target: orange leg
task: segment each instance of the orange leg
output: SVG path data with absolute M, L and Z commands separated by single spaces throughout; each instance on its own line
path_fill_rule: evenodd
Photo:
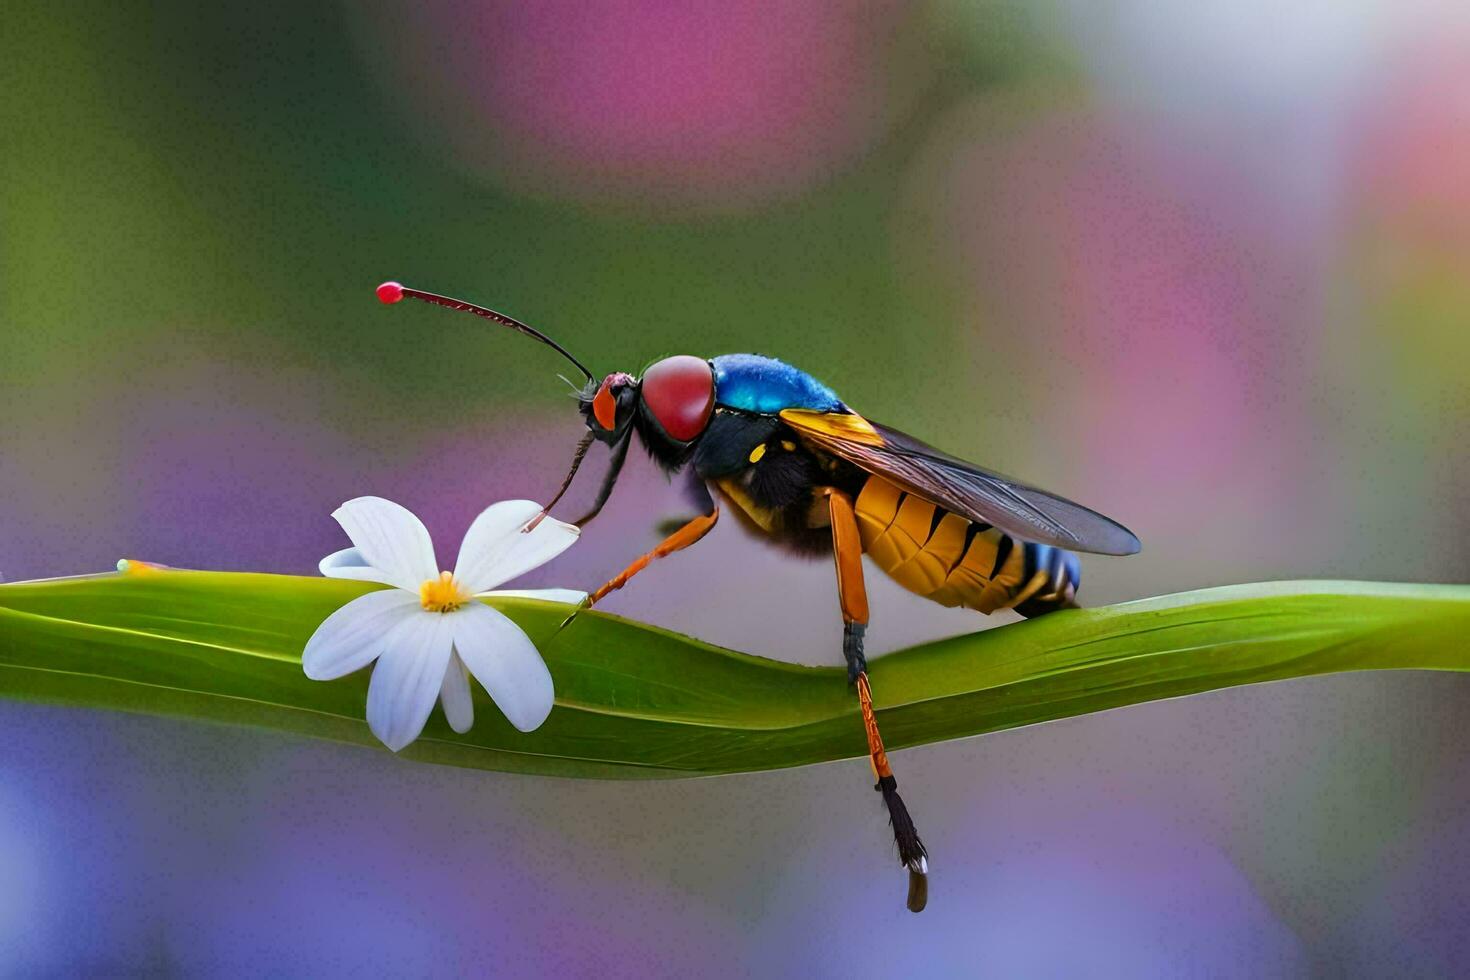
M 892 776 L 892 771 L 887 759 L 872 704 L 871 689 L 866 672 L 859 674 L 857 682 L 857 689 L 862 717 L 869 748 L 871 767 L 877 780 Z
M 877 777 L 891 775 L 872 706 L 871 688 L 867 677 L 862 642 L 869 615 L 862 565 L 861 541 L 850 495 L 831 488 L 827 493 L 840 605 L 844 621 L 844 654 L 848 662 L 850 681 L 856 685 L 872 766 Z
M 717 522 L 719 514 L 719 506 L 714 506 L 711 513 L 693 518 L 671 534 L 653 550 L 639 557 L 620 573 L 590 595 L 588 601 L 589 605 L 595 604 L 611 592 L 620 589 L 635 575 L 653 561 L 693 545 L 709 532 Z
M 862 547 L 851 496 L 841 491 L 829 489 L 827 493 L 840 602 L 845 623 L 866 627 L 869 614 L 861 561 Z
M 868 619 L 868 605 L 863 577 L 861 540 L 850 495 L 828 488 L 827 492 L 840 604 L 844 620 L 844 655 L 847 660 L 850 680 L 855 685 L 869 752 L 869 760 L 877 782 L 875 789 L 881 792 L 888 810 L 900 859 L 909 873 L 908 909 L 915 912 L 921 911 L 927 903 L 927 854 L 904 803 L 897 793 L 897 783 L 886 755 L 873 706 L 863 647 L 863 639 Z

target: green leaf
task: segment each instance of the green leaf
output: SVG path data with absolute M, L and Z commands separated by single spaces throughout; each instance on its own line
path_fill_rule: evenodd
M 1391 668 L 1470 670 L 1470 586 L 1294 582 L 1219 588 L 1049 616 L 921 646 L 873 660 L 870 671 L 882 731 L 890 749 L 912 746 L 1225 687 L 1338 671 Z M 0 694 L 14 698 L 188 717 L 280 729 L 338 741 L 377 745 L 363 720 L 368 671 L 334 682 L 311 682 L 302 673 L 298 654 L 315 628 L 336 607 L 376 586 L 336 580 L 265 575 L 171 571 L 0 585 Z M 556 683 L 557 705 L 541 730 L 523 735 L 509 725 L 480 690 L 473 731 L 456 736 L 436 711 L 422 737 L 401 754 L 410 758 L 469 767 L 572 776 L 646 778 L 717 774 L 803 765 L 867 754 L 857 706 L 841 667 L 805 668 L 738 653 L 595 611 L 582 611 L 563 629 L 570 606 L 506 598 L 493 602 L 526 629 L 545 655 Z

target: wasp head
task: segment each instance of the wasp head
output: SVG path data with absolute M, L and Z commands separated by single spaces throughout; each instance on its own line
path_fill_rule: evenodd
M 639 399 L 639 382 L 632 376 L 622 371 L 609 374 L 602 382 L 588 381 L 579 398 L 579 407 L 590 431 L 597 440 L 610 444 L 615 443 L 625 434 L 635 415 Z

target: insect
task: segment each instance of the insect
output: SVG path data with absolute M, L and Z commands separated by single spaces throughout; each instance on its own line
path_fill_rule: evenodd
M 907 907 L 917 913 L 927 904 L 928 853 L 900 796 L 879 732 L 863 647 L 869 615 L 861 558 L 864 553 L 900 586 L 945 606 L 963 606 L 987 613 L 1010 607 L 1027 618 L 1074 606 L 1081 573 L 1076 551 L 1113 555 L 1135 554 L 1141 546 L 1131 531 L 1107 517 L 1055 494 L 978 467 L 861 416 L 816 378 L 779 360 L 755 354 L 731 354 L 706 359 L 682 354 L 658 360 L 637 377 L 617 371 L 599 380 L 555 341 L 518 320 L 477 305 L 388 282 L 377 288 L 381 301 L 394 304 L 406 296 L 480 316 L 533 337 L 561 353 L 586 377 L 577 399 L 588 430 L 579 443 L 569 472 L 546 511 L 560 502 L 594 440 L 611 447 L 610 465 L 591 509 L 574 523 L 581 527 L 598 515 L 614 488 L 635 435 L 666 472 L 685 474 L 697 513 L 588 597 L 593 604 L 620 588 L 651 562 L 695 544 L 716 525 L 723 501 L 746 528 L 800 553 L 833 556 L 849 683 L 857 697 L 872 769 L 890 818 L 899 858 L 909 877 Z

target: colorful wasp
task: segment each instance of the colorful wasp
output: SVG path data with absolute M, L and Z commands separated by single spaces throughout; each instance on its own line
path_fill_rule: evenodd
M 909 873 L 908 909 L 919 912 L 927 902 L 927 853 L 901 798 L 879 734 L 862 646 L 869 614 L 860 557 L 864 554 L 904 588 L 946 606 L 961 606 L 987 613 L 1010 607 L 1027 618 L 1074 606 L 1081 571 L 1075 551 L 1125 556 L 1139 551 L 1139 540 L 1119 523 L 1062 497 L 968 463 L 855 413 L 825 384 L 780 360 L 755 354 L 730 354 L 707 359 L 682 354 L 657 361 L 638 378 L 617 372 L 599 380 L 559 344 L 520 321 L 477 305 L 388 282 L 377 288 L 382 302 L 395 303 L 405 296 L 478 315 L 542 341 L 564 355 L 587 378 L 578 400 L 587 428 L 567 475 L 547 511 L 561 499 L 594 439 L 611 446 L 611 463 L 591 510 L 574 523 L 581 527 L 599 513 L 613 489 L 635 433 L 653 458 L 670 473 L 686 472 L 699 513 L 589 596 L 593 604 L 622 586 L 652 561 L 693 545 L 714 527 L 721 511 L 710 490 L 729 503 L 744 526 L 801 553 L 834 555 L 848 677 L 858 699 L 873 770 L 889 814 L 900 861 Z

